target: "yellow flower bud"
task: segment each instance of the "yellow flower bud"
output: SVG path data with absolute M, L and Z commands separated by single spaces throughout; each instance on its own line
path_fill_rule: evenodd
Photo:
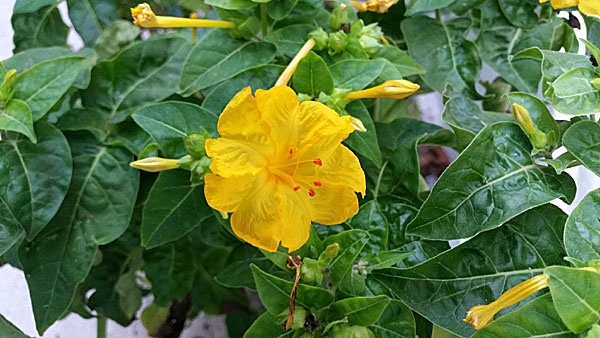
M 166 170 L 175 169 L 180 167 L 179 160 L 175 159 L 167 159 L 156 157 L 149 157 L 130 163 L 131 167 L 149 172 L 158 172 Z
M 404 99 L 417 91 L 420 87 L 420 86 L 409 81 L 405 80 L 389 80 L 378 86 L 359 91 L 352 92 L 346 95 L 346 99 L 378 98 Z
M 591 81 L 591 84 L 595 89 L 600 91 L 600 78 L 596 78 Z
M 12 70 L 7 71 L 4 77 L 4 79 L 1 86 L 4 87 L 12 87 L 14 84 L 16 80 L 16 70 L 14 69 L 10 69 Z
M 357 10 L 362 12 L 367 11 L 375 12 L 380 13 L 384 13 L 388 11 L 390 7 L 397 3 L 399 0 L 370 0 L 362 1 L 352 0 L 351 3 Z
M 517 121 L 529 135 L 535 134 L 536 130 L 533 124 L 528 111 L 526 108 L 519 104 L 515 103 L 513 106 L 513 116 Z
M 352 118 L 352 124 L 355 130 L 359 132 L 366 132 L 367 130 L 363 123 L 360 119 L 353 117 Z
M 479 330 L 489 324 L 493 319 L 495 314 L 501 310 L 518 302 L 526 298 L 532 294 L 544 288 L 548 287 L 548 277 L 542 274 L 534 277 L 519 284 L 509 290 L 503 294 L 495 301 L 487 305 L 481 305 L 472 307 L 468 312 L 464 321 L 470 324 L 475 330 Z
M 156 16 L 149 5 L 147 3 L 143 3 L 131 9 L 131 13 L 134 20 L 134 24 L 139 27 L 148 28 L 162 27 L 163 28 L 190 27 L 203 27 L 226 28 L 232 28 L 236 26 L 232 22 L 216 20 L 193 19 L 173 17 L 163 16 Z

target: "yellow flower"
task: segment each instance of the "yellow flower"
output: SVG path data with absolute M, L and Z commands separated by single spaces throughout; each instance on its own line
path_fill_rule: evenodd
M 341 143 L 354 130 L 350 116 L 341 117 L 333 110 L 320 103 L 313 101 L 299 102 L 295 92 L 287 86 L 277 86 L 266 91 L 258 89 L 254 98 L 249 87 L 242 89 L 229 103 L 220 116 L 218 123 L 220 138 L 206 140 L 206 153 L 212 160 L 210 167 L 213 173 L 205 176 L 205 194 L 207 202 L 212 208 L 224 212 L 231 212 L 231 226 L 236 235 L 257 247 L 270 251 L 276 251 L 280 242 L 291 251 L 298 249 L 308 240 L 312 221 L 328 225 L 341 223 L 358 212 L 358 201 L 355 191 L 365 195 L 365 175 L 356 156 Z
M 528 134 L 533 135 L 536 131 L 536 130 L 530 117 L 528 110 L 520 104 L 514 103 L 512 109 L 513 107 L 513 115 L 515 119 L 523 128 Z
M 600 15 L 600 1 L 596 0 L 551 0 L 552 7 L 555 9 L 571 7 L 578 6 L 578 9 L 583 13 L 589 15 Z M 549 0 L 539 0 L 540 3 L 544 3 Z
M 363 1 L 351 0 L 352 4 L 357 10 L 362 12 L 367 11 L 375 12 L 379 13 L 383 13 L 387 12 L 389 8 L 398 2 L 398 0 L 369 0 Z
M 542 274 L 534 277 L 519 284 L 509 290 L 503 294 L 495 301 L 487 305 L 481 305 L 472 307 L 468 312 L 464 321 L 470 324 L 476 331 L 488 325 L 492 321 L 495 314 L 501 310 L 518 302 L 526 298 L 532 294 L 544 288 L 548 287 L 548 277 Z
M 180 167 L 179 160 L 175 159 L 167 159 L 156 157 L 149 157 L 130 163 L 131 167 L 149 172 L 158 172 L 166 170 L 175 169 Z
M 379 98 L 403 99 L 411 95 L 418 90 L 420 86 L 409 81 L 405 80 L 389 80 L 378 86 L 359 91 L 352 92 L 346 95 L 345 99 Z
M 232 22 L 216 20 L 205 20 L 163 16 L 156 16 L 149 5 L 147 3 L 143 3 L 131 9 L 131 13 L 134 20 L 134 24 L 139 27 L 148 28 L 160 27 L 164 28 L 187 27 L 203 27 L 226 28 L 232 28 L 236 26 Z

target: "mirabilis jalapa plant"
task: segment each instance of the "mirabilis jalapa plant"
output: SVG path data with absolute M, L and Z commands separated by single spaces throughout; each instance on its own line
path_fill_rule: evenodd
M 596 1 L 430 0 L 393 1 L 247 0 L 156 0 L 146 4 L 109 0 L 66 0 L 70 19 L 86 46 L 76 53 L 65 47 L 68 31 L 53 0 L 17 0 L 13 12 L 15 55 L 0 63 L 0 261 L 25 271 L 39 334 L 71 312 L 98 321 L 98 337 L 105 337 L 107 319 L 126 326 L 139 316 L 151 336 L 178 337 L 185 321 L 201 312 L 225 315 L 230 337 L 597 337 L 599 332 L 600 191 L 589 192 L 568 215 L 550 203 L 558 198 L 572 205 L 577 189 L 566 169 L 581 166 L 600 176 L 600 127 L 594 114 L 600 111 L 600 75 L 596 61 L 600 56 L 600 6 Z M 435 91 L 444 95 L 443 128 L 420 120 L 414 96 Z M 460 153 L 454 161 L 434 170 L 425 155 L 442 153 L 440 145 Z M 0 316 L 0 336 L 27 337 L 5 318 Z M 499 75 L 492 83 L 481 81 L 480 73 L 484 63 Z M 548 107 L 572 117 L 569 121 L 555 121 Z M 573 29 L 586 29 L 587 40 L 577 40 Z M 142 309 L 141 298 L 150 293 L 154 303 Z M 448 240 L 467 239 L 451 249 Z M 559 10 L 570 13 L 568 21 L 557 16 Z M 257 291 L 261 302 L 253 301 L 251 289 Z M 588 55 L 576 54 L 582 43 Z

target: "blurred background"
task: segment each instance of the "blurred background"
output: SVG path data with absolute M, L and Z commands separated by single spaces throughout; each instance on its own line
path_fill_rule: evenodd
M 26 334 L 33 337 L 40 337 L 36 332 L 33 314 L 28 289 L 23 272 L 8 265 L 2 265 L 0 271 L 0 313 L 22 330 Z M 41 338 L 95 337 L 96 332 L 96 321 L 84 319 L 75 314 L 71 314 L 51 327 Z M 222 316 L 213 317 L 200 314 L 194 321 L 187 322 L 181 338 L 228 338 L 225 322 Z M 421 162 L 427 182 L 432 186 L 440 173 L 457 155 L 453 150 L 431 147 L 421 150 Z M 7 59 L 13 55 L 12 51 L 14 46 L 12 42 L 13 32 L 10 18 L 16 0 L 3 0 L 0 4 L 0 61 Z M 441 120 L 441 114 L 443 110 L 442 96 L 436 92 L 413 97 L 419 108 L 423 120 L 448 128 Z M 590 191 L 600 187 L 600 179 L 582 166 L 566 170 L 576 180 L 578 187 L 577 195 L 573 207 Z M 144 338 L 149 337 L 139 319 L 126 328 L 109 321 L 107 336 L 111 338 Z M 63 21 L 71 28 L 68 41 L 73 50 L 77 50 L 83 47 L 83 42 L 73 28 L 68 16 L 66 5 L 63 1 L 59 6 Z M 498 75 L 485 65 L 482 71 L 482 80 L 492 82 Z M 553 202 L 568 213 L 574 208 L 559 200 Z M 576 32 L 580 38 L 585 38 L 585 27 Z M 147 297 L 142 308 L 152 303 L 152 299 Z M 567 119 L 569 118 L 555 112 L 556 119 Z M 580 54 L 584 54 L 585 48 L 580 45 Z M 462 241 L 452 241 L 451 245 L 457 245 Z M 584 21 L 579 16 L 582 26 Z

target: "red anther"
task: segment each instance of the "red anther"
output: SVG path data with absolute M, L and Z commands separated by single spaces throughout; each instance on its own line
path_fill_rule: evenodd
M 296 191 L 300 189 L 301 187 L 298 185 L 294 187 L 293 190 Z
M 315 196 L 316 193 L 315 192 L 313 189 L 309 189 L 308 193 L 310 194 L 308 195 L 312 197 Z
M 293 148 L 290 148 L 289 150 L 289 154 L 292 155 L 293 155 Z
M 316 186 L 322 186 L 322 183 L 319 181 L 315 181 L 314 184 Z
M 317 159 L 313 161 L 313 163 L 319 166 L 322 166 L 323 165 L 321 160 L 319 159 Z

